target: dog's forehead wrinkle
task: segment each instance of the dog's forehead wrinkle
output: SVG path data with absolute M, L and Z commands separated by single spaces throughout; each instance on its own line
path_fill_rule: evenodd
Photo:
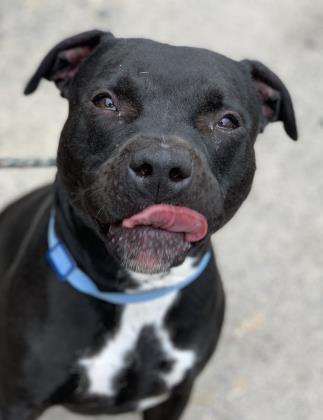
M 87 90 L 92 92 L 102 90 L 110 89 L 140 101 L 145 106 L 151 106 L 162 111 L 165 118 L 167 112 L 176 115 L 180 112 L 193 106 L 197 107 L 212 96 L 213 100 L 226 98 L 228 103 L 232 98 L 246 105 L 247 87 L 242 82 L 243 78 L 236 63 L 224 57 L 222 58 L 230 62 L 233 71 L 226 71 L 225 63 L 217 62 L 212 66 L 208 60 L 191 61 L 185 64 L 180 56 L 175 59 L 168 58 L 166 53 L 162 59 L 164 66 L 160 61 L 160 56 L 154 57 L 142 55 L 133 57 L 134 52 L 129 50 L 129 54 L 121 54 L 117 57 L 104 56 L 103 62 L 98 66 L 94 72 L 85 71 L 91 81 L 88 85 Z M 79 82 L 79 89 L 83 89 L 83 84 Z M 170 110 L 176 108 L 176 113 Z

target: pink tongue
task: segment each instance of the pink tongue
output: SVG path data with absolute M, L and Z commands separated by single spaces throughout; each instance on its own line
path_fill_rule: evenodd
M 189 242 L 195 242 L 204 238 L 208 229 L 207 221 L 203 215 L 195 211 L 185 207 L 180 207 L 163 204 L 151 206 L 136 214 L 122 221 L 122 226 L 128 228 L 133 228 L 139 225 L 146 225 L 172 232 L 178 232 L 185 233 L 185 240 Z

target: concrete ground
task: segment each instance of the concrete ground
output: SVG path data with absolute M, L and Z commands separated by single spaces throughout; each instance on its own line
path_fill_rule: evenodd
M 66 115 L 67 107 L 53 86 L 45 81 L 32 97 L 22 97 L 23 85 L 43 56 L 52 45 L 66 36 L 95 27 L 108 29 L 120 36 L 141 36 L 171 43 L 205 47 L 216 50 L 236 59 L 255 58 L 264 62 L 279 74 L 286 83 L 294 100 L 300 132 L 299 142 L 295 144 L 287 138 L 280 123 L 269 126 L 256 145 L 258 168 L 252 192 L 234 219 L 213 238 L 228 298 L 226 322 L 219 350 L 197 383 L 194 395 L 184 420 L 321 420 L 323 408 L 323 266 L 322 262 L 323 242 L 323 118 L 322 109 L 323 87 L 323 4 L 321 0 L 243 0 L 199 0 L 158 1 L 148 0 L 68 0 L 2 0 L 0 20 L 0 85 L 1 89 L 0 116 L 0 156 L 54 156 L 61 125 Z M 53 179 L 53 170 L 0 170 L 0 206 L 36 186 Z M 56 408 L 43 415 L 42 420 L 75 420 L 80 418 Z M 130 415 L 122 418 L 130 420 L 137 417 Z

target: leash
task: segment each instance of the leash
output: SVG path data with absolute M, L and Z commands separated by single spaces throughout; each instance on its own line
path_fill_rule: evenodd
M 90 277 L 78 267 L 76 262 L 64 243 L 57 237 L 55 230 L 55 213 L 52 209 L 48 226 L 48 243 L 47 260 L 60 281 L 69 283 L 74 288 L 80 292 L 106 302 L 123 305 L 128 304 L 150 301 L 161 297 L 172 292 L 180 290 L 192 283 L 200 276 L 207 266 L 211 257 L 210 251 L 206 252 L 197 265 L 188 276 L 181 280 L 176 284 L 172 286 L 159 288 L 146 291 L 136 292 L 104 292 L 100 291 Z
M 52 158 L 17 158 L 7 157 L 5 158 L 0 158 L 0 169 L 4 169 L 27 168 L 41 168 L 52 167 L 56 166 L 56 159 Z

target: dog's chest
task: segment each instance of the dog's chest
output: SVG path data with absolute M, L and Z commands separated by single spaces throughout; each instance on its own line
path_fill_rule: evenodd
M 189 369 L 194 365 L 195 355 L 193 351 L 176 348 L 164 324 L 165 316 L 176 299 L 177 291 L 156 300 L 137 304 L 132 304 L 125 306 L 120 321 L 119 327 L 115 333 L 107 338 L 103 346 L 96 354 L 82 358 L 79 362 L 87 379 L 86 394 L 109 398 L 112 401 L 123 403 L 136 401 L 138 409 L 143 409 L 156 404 L 166 398 L 171 388 L 180 383 Z

